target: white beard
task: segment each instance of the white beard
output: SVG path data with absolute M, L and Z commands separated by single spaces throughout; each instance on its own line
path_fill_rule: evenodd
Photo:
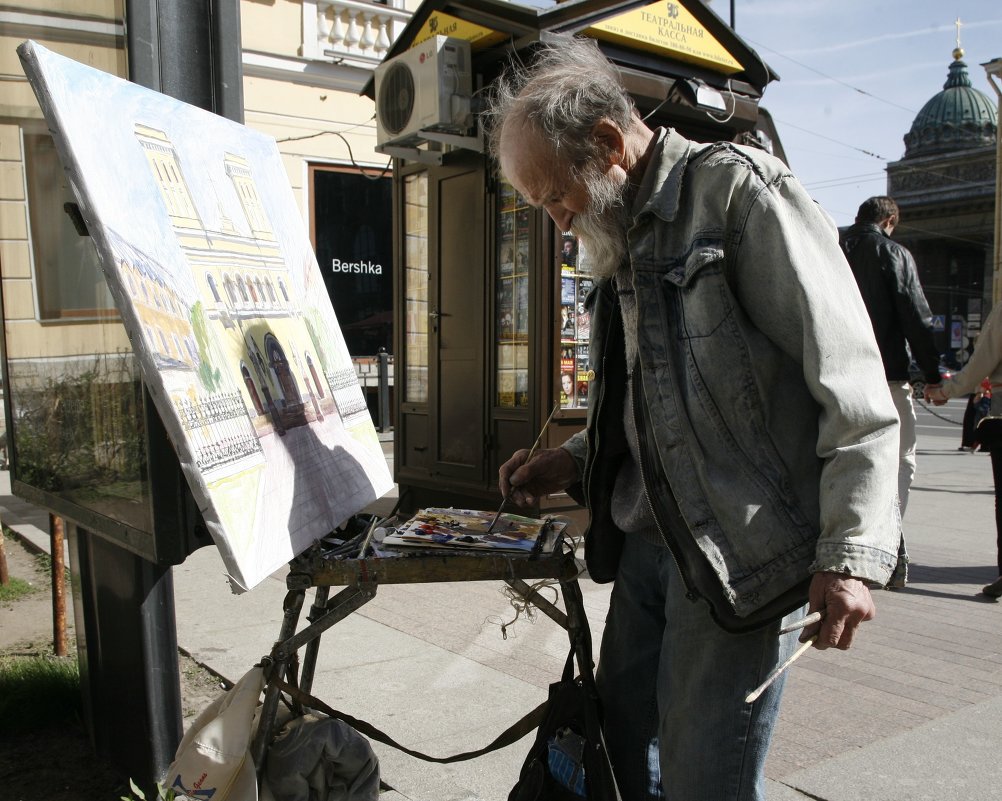
M 629 218 L 625 208 L 624 197 L 628 184 L 625 180 L 621 183 L 605 174 L 596 174 L 591 170 L 582 176 L 589 198 L 589 209 L 575 217 L 571 227 L 573 233 L 580 237 L 592 273 L 597 279 L 611 278 L 619 269 L 627 253 L 627 233 Z

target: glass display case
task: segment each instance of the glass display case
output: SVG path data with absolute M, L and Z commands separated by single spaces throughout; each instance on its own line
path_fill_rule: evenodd
M 497 241 L 497 265 L 495 279 L 496 365 L 495 405 L 502 408 L 527 408 L 529 403 L 529 281 L 531 208 L 509 183 L 500 181 Z
M 557 385 L 561 409 L 582 409 L 587 407 L 588 385 L 590 378 L 589 350 L 590 318 L 585 306 L 585 301 L 593 286 L 593 282 L 587 258 L 577 237 L 568 231 L 560 236 L 560 251 L 557 256 L 559 280 L 559 381 Z

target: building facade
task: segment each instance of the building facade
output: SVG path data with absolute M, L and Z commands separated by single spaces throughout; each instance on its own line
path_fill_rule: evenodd
M 392 352 L 391 176 L 389 159 L 375 152 L 376 131 L 373 102 L 359 93 L 410 15 L 402 0 L 375 3 L 356 0 L 240 1 L 244 123 L 275 138 L 322 272 L 354 357 L 374 357 L 380 347 Z M 0 261 L 6 329 L 5 343 L 11 374 L 40 397 L 79 382 L 82 376 L 96 387 L 118 387 L 123 392 L 137 380 L 130 347 L 82 220 L 72 214 L 74 199 L 53 142 L 19 62 L 15 47 L 29 38 L 55 52 L 120 77 L 127 78 L 126 0 L 21 0 L 0 8 L 0 72 L 5 88 L 0 103 Z M 317 415 L 331 398 L 309 376 L 319 369 L 316 354 L 281 355 L 285 351 L 259 343 L 262 365 L 247 364 L 249 407 L 267 411 L 269 394 L 277 407 Z M 258 252 L 250 263 L 244 245 L 231 243 L 236 250 L 226 256 L 235 269 L 208 277 L 221 303 L 218 318 L 232 320 L 271 302 L 279 309 L 282 289 L 267 254 Z M 136 261 L 137 291 L 150 292 L 149 330 L 169 360 L 180 366 L 198 360 L 190 321 L 177 317 L 167 297 Z M 179 175 L 170 178 L 169 143 L 159 142 L 155 131 L 136 132 L 154 170 L 162 169 L 164 197 L 181 237 L 199 228 Z M 117 410 L 89 435 L 99 441 L 135 429 L 136 404 L 116 397 L 99 403 Z M 245 212 L 258 244 L 266 241 L 267 222 L 254 207 L 254 189 L 238 163 L 227 166 L 234 184 L 244 187 Z M 360 358 L 360 371 L 374 376 L 370 359 Z M 49 464 L 39 466 L 40 476 L 54 470 Z M 212 232 L 217 246 L 228 234 Z
M 993 248 L 996 183 L 996 146 L 998 123 L 996 104 L 984 93 L 974 87 L 961 49 L 955 49 L 944 87 L 923 106 L 904 138 L 906 149 L 902 159 L 888 165 L 888 193 L 901 207 L 901 221 L 893 236 L 913 253 L 930 307 L 942 322 L 939 344 L 947 362 L 955 366 L 966 362 L 983 319 L 991 309 L 993 286 Z

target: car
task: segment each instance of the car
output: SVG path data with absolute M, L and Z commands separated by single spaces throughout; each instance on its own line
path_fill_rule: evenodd
M 909 382 L 912 388 L 912 394 L 913 398 L 919 400 L 923 399 L 926 385 L 924 374 L 919 368 L 914 360 L 909 363 Z M 939 370 L 941 381 L 949 379 L 953 377 L 953 371 L 941 362 L 939 365 Z

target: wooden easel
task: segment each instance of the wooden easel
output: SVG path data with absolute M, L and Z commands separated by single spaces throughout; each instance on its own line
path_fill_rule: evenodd
M 353 559 L 323 557 L 315 546 L 290 563 L 280 635 L 269 656 L 264 658 L 266 683 L 265 698 L 251 753 L 260 776 L 263 769 L 267 748 L 273 737 L 281 690 L 277 682 L 285 681 L 308 693 L 311 689 L 321 637 L 324 632 L 374 598 L 380 584 L 397 584 L 466 581 L 503 581 L 525 601 L 531 603 L 568 632 L 572 647 L 588 642 L 588 655 L 578 655 L 590 661 L 590 638 L 577 635 L 588 626 L 578 581 L 579 567 L 569 546 L 561 545 L 551 554 L 480 553 L 425 550 L 397 557 Z M 541 596 L 527 581 L 553 578 L 559 582 L 566 612 Z M 307 617 L 309 624 L 297 632 L 306 592 L 315 587 L 314 599 Z M 299 671 L 299 650 L 306 647 Z M 331 587 L 344 587 L 330 598 Z

